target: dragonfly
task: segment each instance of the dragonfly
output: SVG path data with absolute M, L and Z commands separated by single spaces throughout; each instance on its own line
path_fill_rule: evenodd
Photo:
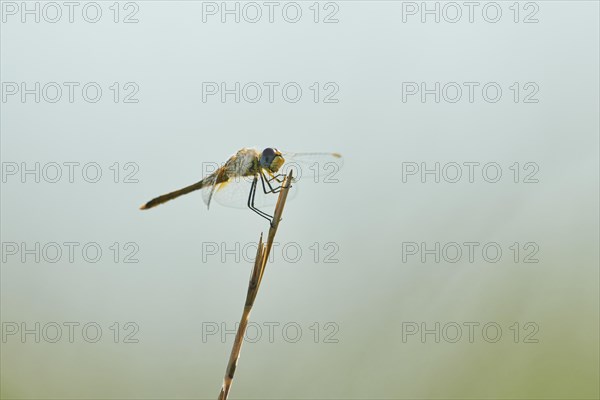
M 262 152 L 254 148 L 243 148 L 230 157 L 222 166 L 201 180 L 193 184 L 157 197 L 142 205 L 140 209 L 144 210 L 152 208 L 184 195 L 202 189 L 202 197 L 209 209 L 212 199 L 225 206 L 239 208 L 248 208 L 273 224 L 273 216 L 258 208 L 274 203 L 275 194 L 281 191 L 285 176 L 293 169 L 292 188 L 298 180 L 309 177 L 313 177 L 315 181 L 324 180 L 336 181 L 332 176 L 337 173 L 343 164 L 343 157 L 338 153 L 294 153 L 282 152 L 275 148 L 267 147 Z M 293 197 L 294 192 L 288 192 L 288 198 Z

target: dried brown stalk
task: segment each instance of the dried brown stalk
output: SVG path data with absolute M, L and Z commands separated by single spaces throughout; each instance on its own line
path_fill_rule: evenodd
M 273 221 L 268 234 L 267 243 L 263 245 L 263 237 L 262 232 L 259 240 L 255 262 L 250 278 L 246 300 L 242 315 L 226 370 L 223 384 L 218 399 L 221 400 L 226 400 L 229 393 L 240 354 L 245 332 L 248 322 L 250 313 L 259 289 L 267 262 L 279 224 L 287 196 L 290 187 L 289 183 L 292 179 L 292 171 L 288 176 L 284 179 L 274 212 Z

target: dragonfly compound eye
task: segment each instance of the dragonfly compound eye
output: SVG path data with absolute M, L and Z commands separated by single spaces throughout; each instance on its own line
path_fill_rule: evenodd
M 267 148 L 265 149 L 264 149 L 261 155 L 260 162 L 261 166 L 268 168 L 270 167 L 276 155 L 275 149 L 271 148 Z

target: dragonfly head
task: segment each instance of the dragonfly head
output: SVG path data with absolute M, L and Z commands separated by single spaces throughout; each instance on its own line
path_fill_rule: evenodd
M 272 172 L 277 172 L 282 165 L 285 161 L 280 151 L 274 148 L 265 148 L 261 154 L 260 161 L 260 166 Z

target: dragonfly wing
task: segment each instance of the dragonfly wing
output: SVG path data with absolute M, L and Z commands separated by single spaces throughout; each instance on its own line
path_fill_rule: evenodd
M 220 184 L 217 184 L 217 174 L 214 174 L 206 179 L 206 181 L 205 185 L 202 189 L 202 194 L 203 200 L 209 209 L 211 201 L 216 189 L 217 189 Z
M 288 175 L 291 169 L 294 175 L 294 180 L 306 179 L 310 179 L 317 183 L 320 182 L 330 183 L 337 182 L 337 174 L 343 165 L 343 159 L 341 155 L 337 153 L 285 153 L 284 151 L 283 155 L 285 162 L 278 172 L 284 174 Z
M 207 203 L 212 200 L 227 207 L 244 209 L 248 207 L 248 201 L 254 177 L 237 177 L 215 185 L 211 188 L 207 188 L 203 189 L 203 197 Z M 265 193 L 260 177 L 258 177 L 256 190 L 254 197 L 254 205 L 259 208 L 275 205 L 278 197 L 278 193 Z M 293 184 L 288 193 L 288 199 L 294 198 L 297 187 Z M 274 180 L 270 185 L 274 188 L 278 188 L 281 184 Z M 271 190 L 265 182 L 266 191 Z M 267 212 L 272 212 L 272 210 L 263 210 Z

